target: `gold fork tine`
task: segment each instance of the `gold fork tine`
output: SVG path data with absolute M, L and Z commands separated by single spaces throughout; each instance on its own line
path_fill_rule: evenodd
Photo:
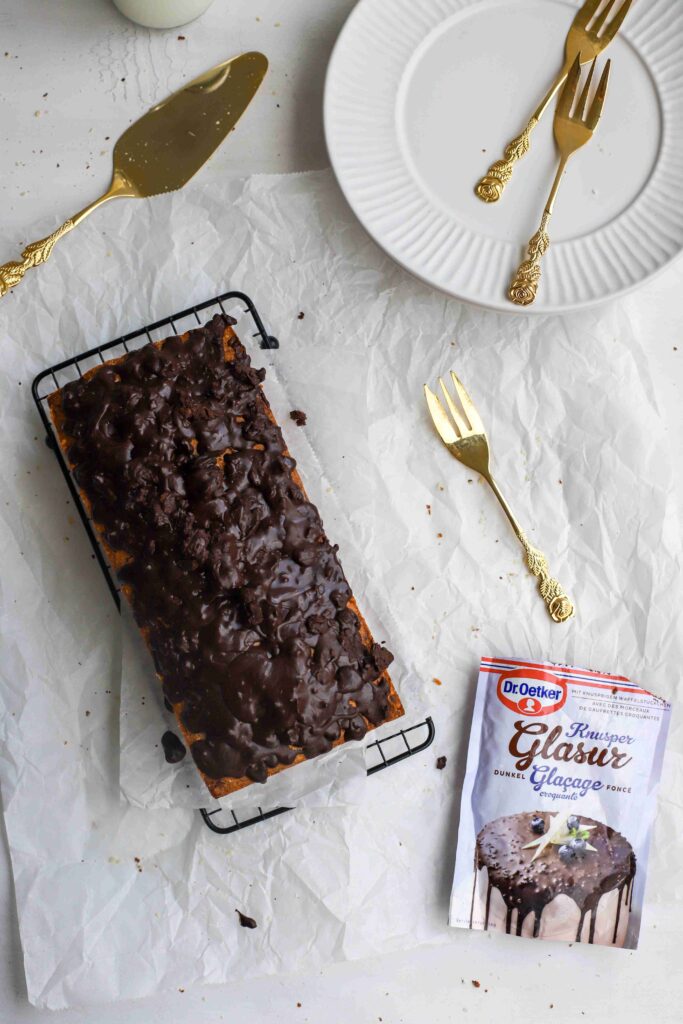
M 624 2 L 614 18 L 610 21 L 601 37 L 607 43 L 611 41 L 619 30 L 627 14 L 632 3 L 632 0 L 624 0 Z
M 471 432 L 469 427 L 467 426 L 460 413 L 456 407 L 446 386 L 442 378 L 440 376 L 439 384 L 452 417 L 460 436 L 465 437 Z
M 608 60 L 600 80 L 586 123 L 589 129 L 593 131 L 596 127 L 600 118 L 607 90 L 611 65 L 611 61 Z
M 574 116 L 583 119 L 586 112 L 591 82 L 593 77 L 597 61 L 597 57 L 593 59 L 586 82 L 578 102 Z
M 596 12 L 602 0 L 587 0 L 578 11 L 573 22 L 575 26 L 585 28 L 588 24 Z
M 450 375 L 466 415 L 473 430 L 477 433 L 485 434 L 485 428 L 476 408 L 464 386 L 453 370 Z
M 581 74 L 581 55 L 579 54 L 576 58 L 568 75 L 557 106 L 556 116 L 560 117 L 569 118 L 571 110 L 575 97 Z
M 616 0 L 609 0 L 603 10 L 599 13 L 590 27 L 590 31 L 597 36 L 615 6 Z
M 432 421 L 442 441 L 447 445 L 455 444 L 459 439 L 454 427 L 444 409 L 437 395 L 425 384 L 424 391 Z

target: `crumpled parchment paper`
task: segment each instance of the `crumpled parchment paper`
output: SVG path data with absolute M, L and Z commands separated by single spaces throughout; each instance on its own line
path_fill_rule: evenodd
M 39 1006 L 54 1008 L 149 994 L 163 988 L 317 967 L 331 959 L 364 957 L 421 943 L 477 941 L 446 928 L 460 785 L 480 654 L 553 659 L 627 675 L 670 699 L 678 697 L 681 642 L 678 626 L 680 550 L 667 448 L 643 351 L 629 326 L 628 303 L 560 318 L 513 318 L 472 310 L 425 287 L 386 259 L 351 216 L 329 172 L 190 185 L 184 192 L 143 203 L 112 204 L 59 244 L 49 262 L 0 303 L 0 437 L 2 464 L 0 615 L 0 781 L 14 874 L 29 998 Z M 389 610 L 402 669 L 420 678 L 438 730 L 432 749 L 359 785 L 355 777 L 312 790 L 289 813 L 229 837 L 211 835 L 191 809 L 142 809 L 120 799 L 119 708 L 123 630 L 30 399 L 30 380 L 46 365 L 231 287 L 249 292 L 283 348 L 260 361 L 273 363 L 291 406 L 307 412 L 306 428 L 284 425 L 295 455 L 300 428 L 310 440 L 325 477 L 305 479 L 372 627 L 374 607 Z M 451 458 L 432 432 L 420 387 L 453 366 L 468 387 L 489 430 L 497 478 L 525 527 L 575 601 L 578 615 L 565 626 L 551 624 L 508 525 L 485 485 Z M 645 904 L 643 934 L 683 900 L 682 730 L 674 709 Z M 576 947 L 567 952 L 576 971 L 598 969 L 611 951 Z M 235 908 L 257 919 L 257 930 L 240 929 Z M 445 770 L 434 768 L 438 755 L 449 756 Z

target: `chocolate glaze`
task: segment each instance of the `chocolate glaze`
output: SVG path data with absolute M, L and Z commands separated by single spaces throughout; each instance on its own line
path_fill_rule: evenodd
M 349 606 L 351 591 L 317 513 L 291 475 L 296 463 L 286 452 L 280 429 L 273 423 L 260 386 L 266 371 L 253 369 L 243 345 L 233 336 L 227 360 L 222 340 L 232 319 L 218 315 L 203 328 L 143 348 L 62 389 L 63 430 L 76 481 L 91 504 L 91 514 L 112 550 L 126 555 L 118 574 L 149 644 L 166 698 L 179 710 L 184 727 L 197 738 L 190 748 L 197 765 L 211 779 L 230 777 L 266 781 L 268 769 L 327 751 L 337 739 L 362 738 L 369 722 L 377 725 L 388 716 L 390 685 L 382 673 L 394 658 L 384 647 L 362 642 L 359 618 Z
M 186 754 L 186 748 L 180 739 L 176 734 L 169 730 L 162 735 L 161 741 L 166 761 L 173 764 L 178 763 L 183 760 Z
M 499 890 L 506 906 L 506 932 L 510 934 L 513 911 L 517 910 L 516 934 L 521 935 L 524 920 L 530 912 L 534 914 L 533 938 L 539 935 L 543 910 L 558 895 L 565 894 L 575 901 L 581 914 L 575 941 L 580 942 L 586 914 L 590 914 L 589 943 L 593 943 L 599 901 L 604 894 L 618 888 L 619 893 L 612 941 L 616 942 L 622 902 L 626 905 L 632 890 L 636 867 L 636 858 L 630 843 L 612 828 L 589 817 L 580 816 L 581 824 L 597 826 L 590 831 L 589 843 L 597 849 L 566 863 L 559 858 L 557 846 L 550 846 L 532 863 L 534 848 L 523 850 L 524 845 L 537 837 L 531 829 L 531 821 L 534 816 L 543 817 L 547 829 L 551 814 L 535 811 L 498 818 L 486 825 L 477 835 L 475 861 L 475 887 L 477 870 L 487 867 L 488 875 L 484 928 L 488 929 L 492 888 Z

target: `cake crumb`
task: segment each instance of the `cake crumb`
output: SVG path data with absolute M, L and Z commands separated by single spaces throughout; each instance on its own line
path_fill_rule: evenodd
M 447 763 L 447 757 L 444 755 L 442 755 L 437 758 L 436 763 L 436 768 L 439 770 L 443 770 Z
M 472 980 L 472 984 L 475 988 L 479 988 L 481 984 L 479 980 L 473 979 Z
M 437 677 L 433 677 L 433 681 L 435 685 L 440 686 L 442 685 L 442 681 L 438 678 Z
M 426 508 L 428 515 L 431 515 L 432 511 L 432 508 L 430 504 L 426 504 Z
M 303 411 L 299 410 L 292 410 L 290 413 L 290 417 L 298 426 L 302 427 L 306 424 L 307 420 L 307 415 Z
M 439 532 L 438 534 L 437 532 L 437 538 L 439 539 L 443 538 L 443 533 Z

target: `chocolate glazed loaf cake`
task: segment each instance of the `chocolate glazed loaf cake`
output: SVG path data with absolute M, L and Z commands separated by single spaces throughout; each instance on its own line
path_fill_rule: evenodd
M 516 934 L 568 941 L 624 945 L 637 860 L 630 844 L 618 831 L 585 815 L 580 818 L 580 828 L 587 829 L 591 849 L 563 858 L 558 845 L 548 845 L 537 859 L 528 844 L 549 828 L 551 816 L 546 811 L 502 816 L 483 827 L 477 836 L 475 859 L 475 888 L 472 905 L 473 916 L 479 873 L 486 870 L 486 890 L 483 928 L 503 928 L 508 935 L 514 927 Z
M 152 654 L 158 675 L 195 761 L 213 797 L 221 797 L 340 744 L 404 713 L 387 671 L 393 655 L 372 640 L 315 507 L 310 503 L 260 385 L 266 371 L 254 369 L 227 316 L 215 316 L 205 327 L 155 343 L 92 370 L 50 396 L 49 403 L 58 437 L 99 537 Z

